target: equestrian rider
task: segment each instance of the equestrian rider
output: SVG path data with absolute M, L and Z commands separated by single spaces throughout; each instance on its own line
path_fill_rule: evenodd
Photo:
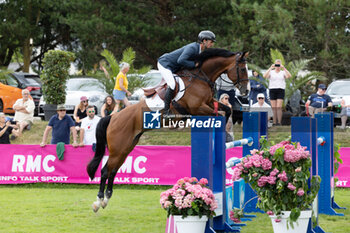
M 194 61 L 194 57 L 204 50 L 213 46 L 216 39 L 215 34 L 209 30 L 205 30 L 200 32 L 198 36 L 198 42 L 194 42 L 186 45 L 172 52 L 163 54 L 158 60 L 157 66 L 162 76 L 165 80 L 167 84 L 167 88 L 165 96 L 164 105 L 164 114 L 169 115 L 170 102 L 174 96 L 175 85 L 175 80 L 173 74 L 183 68 L 192 69 L 198 66 Z

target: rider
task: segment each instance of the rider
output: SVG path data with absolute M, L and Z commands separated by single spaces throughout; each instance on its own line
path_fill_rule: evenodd
M 197 55 L 204 50 L 213 46 L 216 39 L 215 34 L 209 30 L 205 30 L 200 32 L 198 36 L 198 42 L 194 42 L 184 46 L 172 52 L 163 54 L 158 60 L 157 66 L 162 76 L 165 80 L 167 84 L 167 88 L 165 96 L 164 105 L 164 114 L 167 115 L 169 114 L 170 103 L 173 97 L 175 88 L 175 80 L 173 74 L 182 68 L 191 69 L 197 67 L 198 64 L 195 63 L 193 58 Z

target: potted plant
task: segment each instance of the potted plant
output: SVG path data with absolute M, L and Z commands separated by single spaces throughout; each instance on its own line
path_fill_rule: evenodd
M 257 194 L 258 200 L 257 207 L 269 214 L 272 221 L 273 228 L 275 232 L 281 232 L 281 227 L 287 232 L 306 232 L 309 220 L 312 214 L 311 207 L 320 187 L 321 180 L 319 176 L 313 176 L 309 183 L 310 173 L 310 169 L 312 164 L 309 151 L 298 143 L 293 143 L 289 141 L 284 141 L 269 147 L 266 138 L 261 139 L 262 146 L 261 150 L 252 150 L 250 155 L 246 156 L 234 169 L 233 176 L 233 180 L 237 180 L 243 178 L 253 189 Z M 241 209 L 235 209 L 230 213 L 230 217 L 234 222 L 239 222 L 244 213 Z M 302 226 L 304 222 L 306 226 Z
M 49 120 L 56 112 L 56 106 L 59 104 L 64 104 L 66 97 L 66 82 L 69 76 L 69 72 L 70 62 L 74 61 L 75 57 L 74 53 L 69 52 L 65 51 L 55 50 L 50 50 L 45 53 L 43 61 L 43 72 L 41 76 L 43 97 L 46 104 L 44 106 L 45 120 Z
M 194 177 L 190 178 L 186 177 L 185 178 L 178 180 L 176 184 L 170 189 L 161 193 L 160 201 L 161 207 L 167 211 L 167 216 L 174 216 L 174 221 L 177 227 L 178 233 L 204 233 L 207 220 L 215 215 L 214 211 L 218 206 L 212 191 L 207 186 L 208 182 L 207 179 L 203 178 L 199 181 Z

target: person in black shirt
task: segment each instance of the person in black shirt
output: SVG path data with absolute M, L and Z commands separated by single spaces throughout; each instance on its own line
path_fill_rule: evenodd
M 11 122 L 6 120 L 4 113 L 0 113 L 0 144 L 10 144 L 10 137 L 9 139 L 10 134 L 14 134 L 12 135 L 18 136 L 18 132 L 11 126 Z

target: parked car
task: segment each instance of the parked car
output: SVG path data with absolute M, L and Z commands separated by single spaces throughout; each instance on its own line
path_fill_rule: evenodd
M 146 80 L 146 84 L 144 88 L 153 87 L 157 85 L 161 82 L 162 78 L 161 73 L 157 70 L 151 70 L 141 77 L 142 78 Z M 131 104 L 135 104 L 139 102 L 141 98 L 145 97 L 144 94 L 143 89 L 141 88 L 138 89 L 133 92 L 133 93 L 128 99 Z
M 343 79 L 341 80 L 337 80 L 331 83 L 328 87 L 325 93 L 331 97 L 333 104 L 333 106 L 337 106 L 340 105 L 343 96 L 350 96 L 350 79 Z M 334 116 L 335 120 L 335 124 L 340 124 L 340 116 L 339 111 L 335 111 Z
M 5 113 L 12 114 L 15 112 L 12 108 L 13 104 L 15 103 L 17 99 L 22 98 L 22 89 L 28 89 L 34 102 L 36 106 L 35 113 L 37 113 L 39 101 L 41 96 L 41 84 L 36 80 L 40 80 L 40 77 L 38 75 L 34 74 L 19 72 L 13 72 L 15 73 L 10 73 L 3 76 L 0 80 L 1 84 L 0 85 L 0 111 L 3 111 Z
M 75 106 L 80 103 L 80 96 L 86 96 L 89 101 L 89 105 L 93 105 L 97 107 L 97 114 L 100 115 L 102 105 L 104 104 L 104 100 L 107 95 L 105 88 L 101 82 L 97 79 L 90 77 L 73 77 L 68 80 L 66 86 L 66 100 L 65 104 L 67 111 L 67 115 L 73 116 Z M 43 106 L 45 105 L 45 102 L 41 96 L 39 106 L 39 116 L 43 118 L 44 116 Z
M 42 97 L 41 83 L 40 76 L 36 74 L 25 73 L 23 72 L 15 72 L 8 75 L 13 78 L 18 82 L 19 88 L 23 89 L 27 89 L 29 90 L 35 104 L 35 108 L 34 115 L 38 115 L 38 108 L 41 95 Z
M 6 77 L 2 78 L 0 78 L 0 112 L 3 112 L 8 114 L 12 114 L 15 112 L 12 108 L 17 99 L 22 98 L 22 89 L 18 87 L 18 83 L 16 83 L 14 79 Z

